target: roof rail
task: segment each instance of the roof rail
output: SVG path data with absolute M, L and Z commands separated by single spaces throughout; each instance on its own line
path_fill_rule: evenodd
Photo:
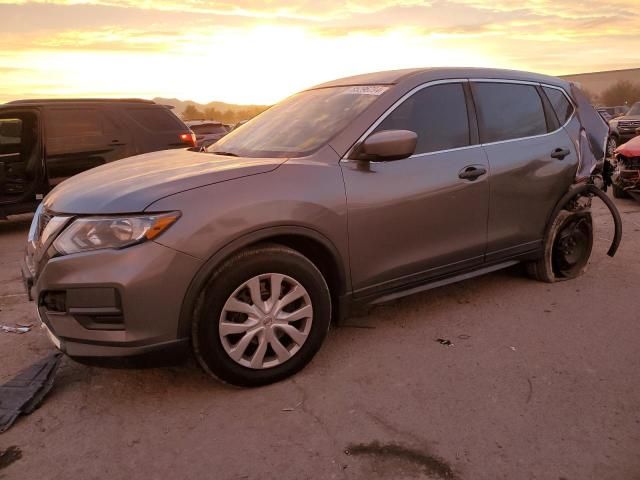
M 114 99 L 106 98 L 67 98 L 63 99 L 33 99 L 15 100 L 6 103 L 9 104 L 38 104 L 47 103 L 45 104 L 54 103 L 105 103 L 132 103 L 155 104 L 155 102 L 151 100 L 132 98 L 112 98 Z

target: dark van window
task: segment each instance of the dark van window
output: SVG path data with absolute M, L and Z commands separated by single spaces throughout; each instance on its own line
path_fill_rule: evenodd
M 462 85 L 458 83 L 451 83 L 427 87 L 419 91 L 405 101 L 398 107 L 377 127 L 375 131 L 390 130 L 410 130 L 418 134 L 418 140 L 416 154 L 425 153 L 467 146 L 470 142 L 468 118 L 464 91 Z
M 101 113 L 93 109 L 80 109 L 72 108 L 70 109 L 52 109 L 47 112 L 47 136 L 50 138 L 57 138 L 87 136 L 103 135 L 103 117 Z
M 564 125 L 571 116 L 573 112 L 573 107 L 564 94 L 560 90 L 543 86 L 544 91 L 551 103 L 558 119 L 560 124 Z
M 182 130 L 181 126 L 177 118 L 167 108 L 127 108 L 127 113 L 138 123 L 145 128 L 151 131 L 162 132 Z
M 547 133 L 547 126 L 542 101 L 535 87 L 530 85 L 501 83 L 475 83 L 473 87 L 475 103 L 477 107 L 481 140 L 484 143 L 514 139 L 538 135 Z

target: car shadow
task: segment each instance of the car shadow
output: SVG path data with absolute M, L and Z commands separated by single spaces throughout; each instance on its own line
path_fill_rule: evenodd
M 24 215 L 11 216 L 5 220 L 0 220 L 0 235 L 5 234 L 10 234 L 14 233 L 21 232 L 27 233 L 30 227 L 33 216 L 33 214 L 28 214 Z

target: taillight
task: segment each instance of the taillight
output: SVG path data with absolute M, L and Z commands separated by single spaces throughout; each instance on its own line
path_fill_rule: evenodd
M 191 132 L 192 133 L 184 133 L 179 136 L 181 142 L 191 147 L 195 147 L 196 145 L 196 136 L 195 134 Z

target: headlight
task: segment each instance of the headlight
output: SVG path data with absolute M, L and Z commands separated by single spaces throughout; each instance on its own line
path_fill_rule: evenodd
M 53 244 L 54 248 L 63 255 L 93 250 L 111 248 L 117 249 L 129 246 L 148 240 L 154 239 L 172 225 L 180 216 L 180 212 L 172 212 L 163 214 L 120 217 L 95 217 L 77 218 L 60 234 Z

